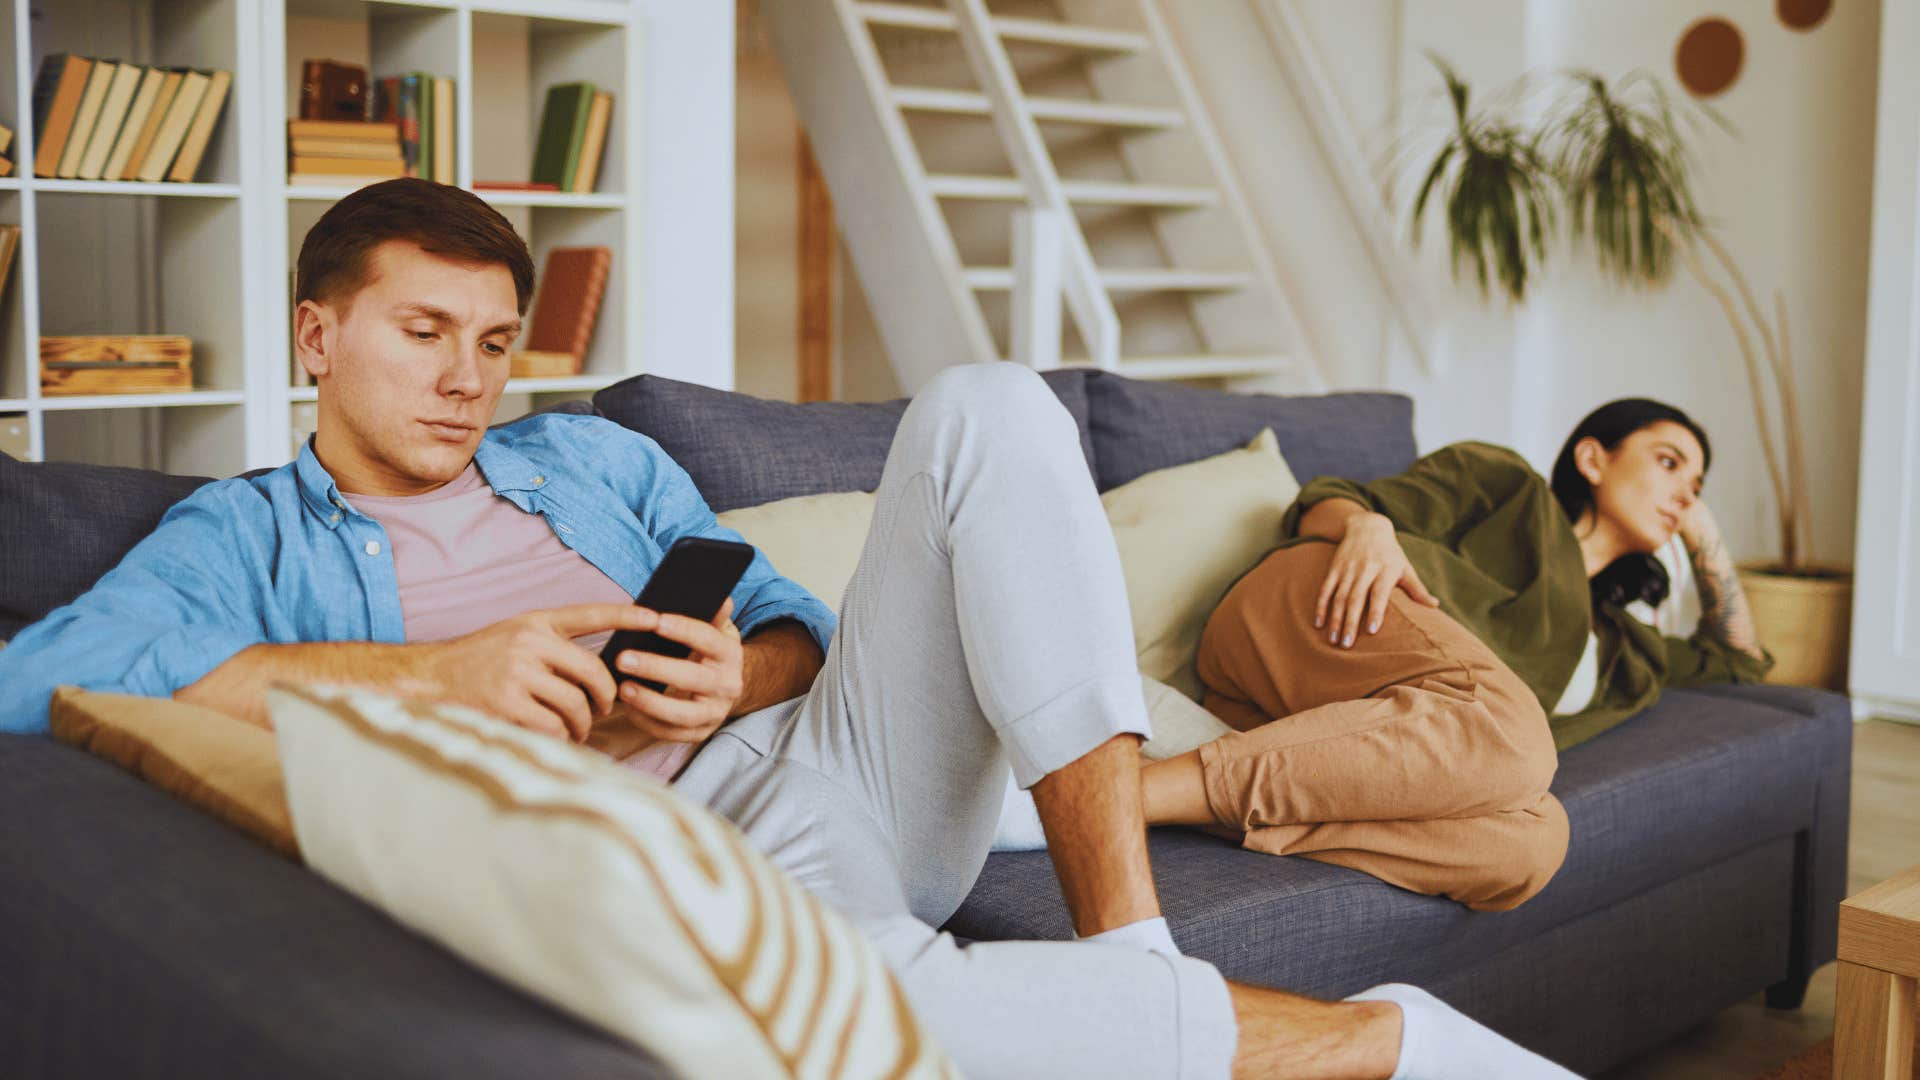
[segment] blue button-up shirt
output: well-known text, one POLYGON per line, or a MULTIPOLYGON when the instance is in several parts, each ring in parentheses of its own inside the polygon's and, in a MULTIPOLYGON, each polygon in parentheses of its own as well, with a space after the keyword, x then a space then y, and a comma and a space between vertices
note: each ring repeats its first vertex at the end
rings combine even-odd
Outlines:
MULTIPOLYGON (((154 530, 87 593, 24 630, 0 654, 0 732, 46 732, 51 691, 60 684, 163 698, 195 682, 238 652, 254 644, 347 641, 403 643, 404 626, 390 543, 379 521, 356 510, 308 447, 290 464, 258 477, 210 482, 173 507, 154 530)), ((474 458, 491 489, 523 512, 542 515, 560 540, 636 596, 673 542, 684 535, 741 540, 718 522, 689 477, 652 439, 597 416, 540 414, 486 433, 474 458)), ((837 623, 833 611, 757 554, 733 593, 735 622, 745 636, 775 619, 802 623, 825 653, 837 623)))

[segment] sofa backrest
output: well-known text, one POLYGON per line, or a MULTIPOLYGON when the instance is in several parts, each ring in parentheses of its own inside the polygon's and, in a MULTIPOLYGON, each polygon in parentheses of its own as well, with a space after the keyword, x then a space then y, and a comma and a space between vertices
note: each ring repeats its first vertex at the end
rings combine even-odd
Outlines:
MULTIPOLYGON (((1331 474, 1366 480, 1400 471, 1414 460, 1410 399, 1392 393, 1344 393, 1307 397, 1235 394, 1124 378, 1110 373, 1068 369, 1042 375, 1079 426, 1083 454, 1101 491, 1123 484, 1146 472, 1208 457, 1245 445, 1263 426, 1275 429, 1283 456, 1300 481, 1331 474)), ((876 489, 891 440, 907 402, 791 404, 641 374, 598 392, 591 408, 654 439, 687 470, 716 513, 800 495, 876 489)), ((0 641, 86 591, 159 522, 169 508, 209 478, 68 463, 26 464, 0 453, 0 641)), ((569 412, 588 412, 585 402, 556 407, 569 412)))

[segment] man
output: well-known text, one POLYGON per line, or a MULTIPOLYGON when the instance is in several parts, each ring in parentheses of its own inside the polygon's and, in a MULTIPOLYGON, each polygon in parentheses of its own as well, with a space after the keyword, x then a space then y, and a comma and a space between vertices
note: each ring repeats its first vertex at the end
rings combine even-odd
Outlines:
POLYGON ((713 623, 639 610, 630 602, 677 536, 727 537, 686 475, 651 440, 599 418, 547 414, 489 431, 532 284, 531 258, 508 222, 474 195, 420 180, 392 180, 343 198, 308 233, 299 256, 295 347, 320 388, 318 432, 294 463, 256 479, 212 483, 188 498, 89 593, 25 631, 0 656, 0 728, 44 731, 51 687, 68 683, 195 701, 265 725, 264 690, 273 681, 348 682, 476 706, 521 726, 583 741, 599 726, 631 725, 643 747, 621 755, 734 821, 764 853, 871 935, 940 1042, 971 1075, 1352 1076, 1565 1075, 1408 987, 1384 987, 1353 1003, 1324 1003, 1225 982, 1211 966, 1180 956, 1160 919, 1144 844, 1136 740, 1147 731, 1117 553, 1067 415, 1033 373, 1011 365, 967 365, 937 377, 904 415, 882 478, 872 528, 838 625, 833 613, 758 557, 713 623), (1104 944, 986 943, 963 949, 937 930, 971 888, 991 843, 1008 763, 1034 795, 1077 932, 1104 944), (665 694, 609 678, 594 650, 618 628, 653 629, 692 648, 686 660, 626 651, 621 669, 665 684, 665 694))

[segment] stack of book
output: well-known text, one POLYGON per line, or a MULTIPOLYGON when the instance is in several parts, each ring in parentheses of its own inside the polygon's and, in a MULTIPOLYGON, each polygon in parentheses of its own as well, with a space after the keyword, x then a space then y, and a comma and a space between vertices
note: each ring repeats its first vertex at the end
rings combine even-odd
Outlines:
POLYGON ((374 180, 406 176, 399 123, 386 121, 318 120, 289 120, 288 125, 288 183, 293 185, 358 186, 374 180))
POLYGON ((405 175, 422 177, 446 184, 454 183, 455 117, 454 81, 450 78, 418 72, 379 79, 373 86, 373 119, 394 123, 398 125, 405 175))
POLYGON ((0 124, 0 177, 11 176, 14 171, 15 164, 13 160, 13 134, 12 130, 0 124))
POLYGON ((593 192, 610 125, 613 96, 585 81, 551 86, 546 96, 530 177, 530 188, 584 193, 593 192))
POLYGON ((57 52, 42 60, 33 90, 34 172, 38 177, 93 180, 194 181, 228 96, 233 76, 227 71, 148 67, 57 52))

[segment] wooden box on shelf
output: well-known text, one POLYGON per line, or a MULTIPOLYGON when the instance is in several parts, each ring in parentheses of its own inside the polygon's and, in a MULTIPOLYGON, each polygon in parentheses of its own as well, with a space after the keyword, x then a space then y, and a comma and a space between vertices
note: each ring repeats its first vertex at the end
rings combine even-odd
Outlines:
POLYGON ((46 396, 176 392, 192 390, 192 346, 190 338, 179 335, 77 335, 40 337, 40 377, 42 394, 46 396))

